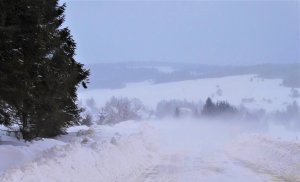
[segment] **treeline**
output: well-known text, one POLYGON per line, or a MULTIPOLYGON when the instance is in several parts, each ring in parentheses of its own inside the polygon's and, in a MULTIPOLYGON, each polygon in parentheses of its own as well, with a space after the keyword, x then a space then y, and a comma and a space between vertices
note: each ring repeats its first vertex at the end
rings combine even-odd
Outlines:
POLYGON ((163 100, 158 103, 155 110, 148 109, 141 101, 135 98, 133 99, 129 99, 125 97, 112 97, 103 107, 99 108, 96 105, 95 101, 92 99, 87 100, 85 112, 83 112, 83 124, 87 125, 98 124, 115 124, 123 121, 134 120, 168 118, 190 118, 199 119, 203 118, 208 119, 223 119, 245 121, 272 121, 285 122, 285 124, 291 124, 291 126, 300 126, 300 109, 296 101, 287 106, 286 109, 269 113, 262 109, 250 110, 242 106, 235 107, 226 101, 218 101, 214 102, 211 98, 207 98, 204 103, 200 101, 196 103, 183 100, 163 100))
POLYGON ((228 116, 232 116, 238 113, 238 109, 235 107, 231 105, 226 101, 217 101, 215 104, 210 97, 208 97, 205 103, 199 102, 197 103, 191 102, 184 100, 176 100, 162 101, 158 103, 156 109, 155 114, 158 118, 174 116, 173 117, 210 117, 228 116))
POLYGON ((206 102, 191 102, 184 100, 164 100, 158 103, 155 110, 147 109, 139 99, 129 99, 125 97, 113 97, 102 107, 98 109, 95 102, 92 98, 86 101, 87 106, 83 116, 85 125, 92 125, 93 123, 100 124, 114 124, 128 120, 134 120, 162 118, 170 117, 175 118, 186 118, 188 117, 198 119, 204 118, 219 119, 231 119, 247 121, 273 120, 271 121, 279 120, 288 122, 297 120, 300 115, 300 110, 297 103, 295 102, 288 106, 285 110, 267 113, 262 109, 250 110, 242 106, 236 107, 225 101, 218 101, 214 102, 211 98, 207 98, 206 102))
POLYGON ((155 110, 148 109, 141 101, 135 98, 133 99, 129 99, 125 97, 112 97, 103 107, 97 108, 95 101, 91 99, 87 101, 87 107, 83 117, 83 124, 88 125, 92 125, 93 123, 100 124, 115 124, 123 121, 132 120, 137 120, 153 118, 163 118, 167 117, 180 118, 190 117, 195 118, 200 118, 207 117, 205 118, 228 117, 234 117, 240 115, 241 113, 237 108, 231 105, 225 101, 217 101, 215 104, 209 97, 205 103, 200 102, 196 103, 183 100, 170 100, 168 101, 164 100, 158 103, 155 110))
POLYGON ((85 87, 90 72, 74 59, 76 45, 68 28, 63 28, 65 5, 59 5, 58 0, 1 0, 0 3, 0 113, 0 124, 7 126, 9 132, 13 132, 19 138, 30 140, 39 137, 52 137, 64 133, 66 127, 75 124, 79 122, 81 109, 76 104, 77 97, 76 90, 81 84, 85 87))

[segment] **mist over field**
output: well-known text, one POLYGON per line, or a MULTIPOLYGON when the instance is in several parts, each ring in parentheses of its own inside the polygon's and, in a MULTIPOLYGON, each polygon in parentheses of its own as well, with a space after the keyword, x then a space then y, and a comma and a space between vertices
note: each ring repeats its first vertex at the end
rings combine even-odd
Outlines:
MULTIPOLYGON (((125 120, 137 120, 136 122, 151 128, 155 132, 150 135, 151 146, 160 151, 163 157, 156 163, 149 166, 136 181, 241 181, 299 181, 299 162, 300 148, 299 141, 300 137, 299 86, 287 80, 296 80, 299 76, 298 68, 299 64, 289 65, 266 65, 235 67, 192 65, 187 64, 181 67, 168 63, 162 64, 152 63, 144 66, 128 63, 105 65, 108 70, 122 70, 123 77, 115 77, 111 79, 120 79, 119 85, 112 86, 108 85, 104 88, 95 88, 89 91, 79 92, 79 103, 86 108, 84 116, 89 116, 91 121, 101 124, 110 124, 114 125, 125 120), (131 81, 123 85, 122 79, 131 81), (137 73, 141 77, 133 77, 137 73)), ((104 65, 94 66, 92 70, 96 70, 104 65)))

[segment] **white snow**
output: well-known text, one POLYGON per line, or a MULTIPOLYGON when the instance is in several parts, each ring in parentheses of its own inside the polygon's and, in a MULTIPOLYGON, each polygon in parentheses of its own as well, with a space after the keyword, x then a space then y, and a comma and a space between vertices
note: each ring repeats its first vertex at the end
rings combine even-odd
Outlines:
POLYGON ((62 142, 57 140, 51 139, 45 139, 38 141, 37 141, 30 143, 24 143, 16 141, 13 140, 7 137, 2 137, 1 141, 0 142, 0 155, 1 153, 0 160, 0 173, 5 170, 23 165, 41 156, 41 153, 45 150, 49 149, 55 146, 60 146, 66 144, 62 142))
POLYGON ((296 182, 300 180, 299 171, 300 140, 292 139, 278 139, 274 136, 274 132, 259 130, 254 131, 251 123, 242 123, 218 121, 180 120, 158 120, 156 121, 128 121, 112 126, 72 127, 69 135, 60 137, 55 140, 44 140, 20 146, 1 145, 1 154, 0 159, 1 163, 11 156, 7 161, 26 159, 26 161, 13 165, 3 163, 1 169, 0 182, 30 182, 41 181, 50 182, 55 181, 61 182, 99 181, 112 182, 173 181, 183 182, 190 181, 196 181, 216 182, 220 181, 231 182, 239 181, 248 182, 269 182, 280 179, 296 182))
POLYGON ((147 106, 151 108, 155 108, 157 103, 162 100, 183 99, 196 102, 200 100, 205 101, 207 97, 212 97, 213 100, 225 100, 237 106, 243 103, 243 105, 251 109, 258 109, 263 108, 269 111, 271 111, 285 108, 287 103, 291 103, 296 99, 290 97, 290 88, 281 85, 281 79, 261 79, 254 75, 241 75, 237 76, 233 76, 218 78, 211 78, 174 82, 168 83, 154 84, 150 82, 132 83, 121 89, 100 89, 83 91, 79 93, 79 98, 82 102, 93 97, 99 107, 104 105, 112 96, 121 97, 138 98, 147 106), (243 102, 247 99, 250 99, 253 98, 253 102, 243 102))
POLYGON ((273 138, 269 136, 253 134, 254 135, 246 135, 241 137, 234 141, 229 145, 227 150, 230 156, 239 161, 244 165, 248 166, 254 170, 258 172, 264 173, 268 173, 278 180, 281 181, 300 181, 300 142, 273 138))
POLYGON ((26 182, 43 181, 104 181, 122 181, 133 177, 153 162, 154 162, 155 147, 147 143, 147 132, 141 132, 146 129, 152 130, 142 123, 137 124, 134 122, 126 122, 114 127, 102 126, 90 128, 94 132, 88 132, 88 130, 77 130, 77 140, 71 140, 62 146, 58 138, 53 147, 53 140, 45 140, 37 143, 31 144, 28 148, 20 147, 13 147, 9 145, 1 145, 1 162, 2 166, 1 171, 5 173, 0 176, 0 181, 5 182, 17 182, 22 181, 26 182), (26 159, 26 164, 21 168, 17 167, 13 169, 9 168, 13 165, 6 163, 2 163, 4 160, 13 162, 16 159, 20 165, 19 159, 26 159), (34 151, 38 148, 44 152, 34 151), (5 159, 9 156, 8 160, 5 159), (37 152, 39 157, 37 158, 37 152))
POLYGON ((158 72, 168 74, 172 73, 176 71, 175 69, 169 66, 129 66, 129 68, 137 69, 141 68, 152 69, 156 69, 158 72))
MULTIPOLYGON (((226 120, 210 120, 185 118, 176 120, 166 118, 162 120, 128 121, 111 126, 102 125, 84 126, 76 126, 68 128, 69 134, 52 139, 46 139, 30 142, 19 141, 12 137, 0 136, 0 182, 79 182, 83 181, 96 182, 100 181, 109 182, 185 182, 189 181, 196 182, 200 181, 211 182, 234 182, 238 181, 249 182, 261 182, 284 181, 300 182, 300 131, 296 127, 292 132, 284 127, 270 123, 260 122, 245 122, 226 120)), ((281 79, 261 79, 253 75, 244 75, 219 78, 202 79, 168 83, 154 84, 150 82, 134 83, 128 84, 124 89, 103 89, 86 91, 79 93, 79 98, 83 101, 94 98, 98 106, 101 106, 113 96, 119 96, 133 98, 139 98, 147 106, 154 108, 160 100, 183 99, 196 102, 211 97, 215 100, 226 100, 235 105, 243 104, 254 109, 263 108, 270 111, 284 108, 286 103, 294 102, 295 98, 290 97, 290 89, 280 85, 281 79)))
POLYGON ((169 74, 175 72, 176 70, 171 67, 163 66, 157 66, 155 67, 159 72, 164 73, 165 73, 169 74))

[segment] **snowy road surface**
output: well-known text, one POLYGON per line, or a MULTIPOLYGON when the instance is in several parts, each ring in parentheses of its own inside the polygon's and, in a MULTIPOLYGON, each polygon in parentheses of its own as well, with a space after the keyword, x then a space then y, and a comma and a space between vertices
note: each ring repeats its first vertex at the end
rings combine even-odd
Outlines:
POLYGON ((109 182, 221 182, 300 182, 300 144, 297 138, 298 133, 291 133, 283 131, 277 129, 275 133, 270 131, 254 131, 251 124, 247 124, 191 121, 159 121, 137 122, 129 121, 113 126, 94 126, 90 128, 77 128, 70 130, 70 134, 57 139, 58 146, 54 140, 45 140, 25 146, 16 146, 0 145, 1 162, 8 162, 6 166, 2 164, 0 182, 37 182, 41 181, 50 182, 79 182, 83 181, 96 182, 104 181, 109 182), (18 156, 18 160, 11 165, 8 160, 18 156), (51 148, 46 142, 50 142, 51 148), (31 158, 27 156, 39 156, 31 158), (44 146, 45 150, 41 152, 44 146))
MULTIPOLYGON (((247 182, 255 182, 272 181, 271 175, 267 174, 260 174, 251 169, 244 166, 235 162, 230 161, 227 159, 223 158, 219 161, 208 160, 203 158, 202 156, 171 155, 170 155, 164 157, 156 164, 147 168, 141 175, 137 180, 131 180, 138 182, 199 182, 203 181, 208 182, 216 182, 220 181, 231 182, 236 182, 240 181, 247 182)), ((214 160, 219 159, 221 158, 215 158, 214 160)))
MULTIPOLYGON (((244 127, 249 129, 250 125, 237 128, 236 123, 234 128, 229 124, 223 125, 218 123, 219 128, 214 124, 209 124, 201 125, 188 122, 184 124, 175 122, 166 124, 160 123, 153 124, 163 132, 163 144, 162 148, 166 148, 165 153, 160 156, 157 162, 147 167, 137 179, 131 179, 128 181, 139 182, 233 182, 272 182, 276 181, 285 182, 300 182, 300 177, 299 173, 300 169, 300 142, 289 142, 273 138, 270 132, 268 135, 244 133, 244 127)), ((285 135, 281 133, 281 136, 285 135)))

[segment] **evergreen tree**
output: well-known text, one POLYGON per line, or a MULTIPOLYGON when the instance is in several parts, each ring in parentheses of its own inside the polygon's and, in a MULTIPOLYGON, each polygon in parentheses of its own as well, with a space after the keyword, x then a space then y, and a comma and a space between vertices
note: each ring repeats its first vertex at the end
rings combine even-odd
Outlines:
POLYGON ((219 101, 216 103, 214 103, 209 97, 206 101, 205 105, 204 105, 202 110, 202 114, 208 116, 221 116, 229 115, 227 116, 233 115, 237 113, 237 109, 233 106, 228 103, 229 102, 223 101, 219 101))
POLYGON ((18 125, 20 133, 25 140, 29 140, 38 137, 50 137, 64 133, 64 129, 78 121, 80 110, 75 103, 77 99, 76 91, 80 83, 86 88, 86 84, 89 73, 82 65, 74 60, 75 51, 76 45, 72 37, 68 28, 61 28, 64 18, 65 5, 58 5, 58 0, 20 0, 16 1, 6 0, 0 0, 0 124, 4 124, 7 126, 18 125))
POLYGON ((216 107, 214 103, 213 102, 209 96, 206 101, 204 107, 203 105, 202 114, 205 115, 211 115, 215 113, 216 107))
POLYGON ((216 104, 216 112, 219 114, 231 115, 236 113, 237 111, 237 109, 233 106, 228 103, 229 102, 223 101, 218 101, 216 104))

